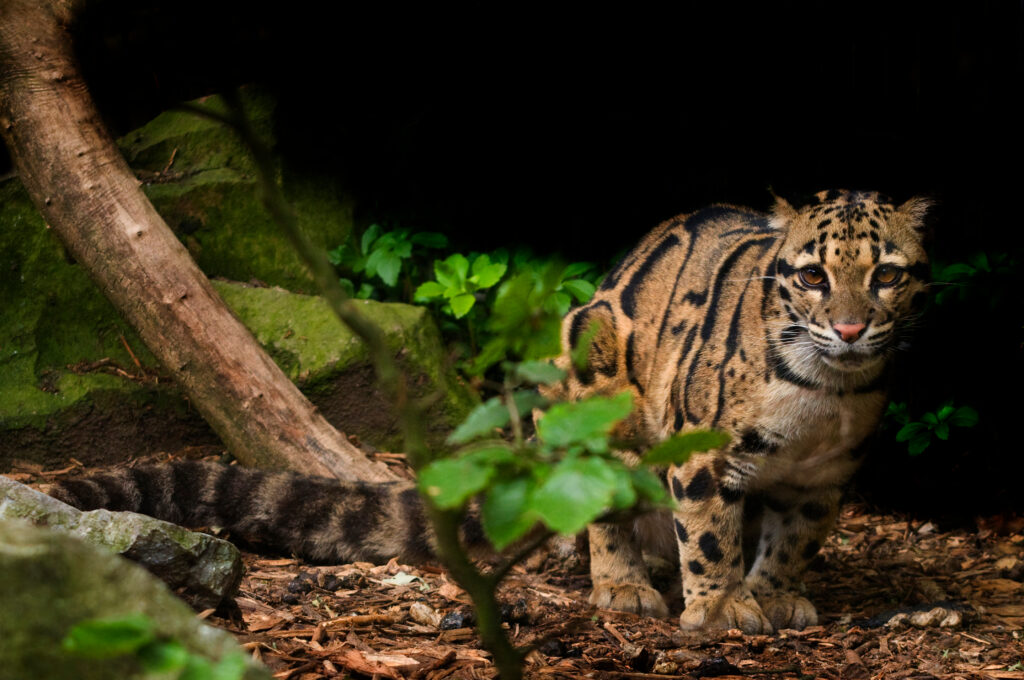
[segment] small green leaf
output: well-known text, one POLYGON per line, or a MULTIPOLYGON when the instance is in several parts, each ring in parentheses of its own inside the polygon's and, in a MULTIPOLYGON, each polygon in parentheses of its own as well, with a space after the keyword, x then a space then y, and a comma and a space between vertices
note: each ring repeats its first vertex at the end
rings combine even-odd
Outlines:
POLYGON ((483 435, 494 435, 494 430, 508 424, 510 416, 507 408, 498 397, 493 397, 486 402, 475 407, 457 428, 452 432, 447 441, 451 444, 464 444, 483 435))
POLYGON ((541 518, 548 527, 562 534, 576 534, 611 506, 613 496, 617 489, 619 480, 606 460, 596 457, 581 458, 567 458, 558 463, 549 477, 536 489, 530 500, 530 506, 541 518))
POLYGON ((553 406, 537 424, 538 436, 551 447, 566 447, 572 444, 582 444, 595 453, 605 453, 608 449, 607 436, 616 423, 629 415, 632 409, 632 395, 628 392, 621 392, 612 397, 596 396, 576 402, 560 403, 553 406))
POLYGON ((941 407, 937 413, 937 417, 938 421, 943 421, 947 419, 954 413, 955 409, 950 403, 941 407))
POLYGON ((971 407, 968 406, 958 407, 949 420, 950 425, 961 427, 972 427, 976 425, 979 419, 979 415, 977 411, 971 407))
POLYGON ((525 477, 517 477, 507 480, 500 480, 494 483, 488 491, 481 507, 481 523, 484 531, 495 548, 501 550, 522 537, 535 525, 538 517, 528 509, 528 501, 535 487, 533 480, 525 477))
POLYGON ((388 250, 374 250, 367 259, 366 266, 366 271, 370 276, 377 275, 384 283, 390 287, 395 287, 402 265, 401 258, 392 251, 388 250))
POLYGON ((923 452, 930 445, 931 439, 926 435, 918 435, 911 440, 908 446, 909 455, 916 456, 923 452))
POLYGON ((358 292, 357 290, 355 296, 358 299, 371 299, 375 291, 374 285, 365 282, 360 285, 358 292))
POLYGON ((535 408, 542 408, 548 405, 548 400, 533 389, 521 389, 513 392, 513 399, 520 417, 529 417, 529 413, 535 408))
POLYGON ((632 470, 632 479, 633 485, 642 499, 646 500, 654 505, 666 505, 670 500, 664 485, 655 473, 646 468, 637 468, 632 470))
POLYGON ((612 495, 611 504, 614 509, 625 509, 633 507, 636 503, 639 495, 633 485, 633 480, 630 469, 617 460, 603 460, 609 466, 615 477, 615 489, 612 495))
POLYGON ((978 252, 970 258, 970 262, 978 269, 985 272, 991 272, 991 267, 987 255, 983 252, 978 252))
POLYGON ((435 232, 419 232, 412 235, 410 240, 414 244, 433 249, 442 249, 448 247, 448 239, 446 235, 435 232))
POLYGON ((909 422, 898 431, 896 435, 896 441, 901 442, 907 441, 928 429, 923 423, 917 422, 909 422))
POLYGON ((724 432, 701 430, 696 430, 674 435, 651 448, 642 456, 642 462, 647 465, 681 465, 695 452, 707 451, 724 447, 730 440, 730 436, 724 432))
POLYGON ((489 288, 501 281, 508 266, 500 263, 496 263, 481 269, 475 276, 476 283, 481 289, 485 288, 489 288))
POLYGON ((909 420, 907 403, 903 402, 899 403, 891 402, 888 405, 885 416, 890 418, 901 424, 906 424, 909 420))
POLYGON ((474 295, 466 293, 454 296, 449 301, 454 317, 458 319, 466 315, 475 304, 476 300, 474 295))
POLYGON ((445 291, 443 286, 435 281, 426 281, 417 288, 414 294, 414 301, 419 302, 426 302, 443 296, 445 291))
POLYGON ((419 471, 418 478, 419 487, 439 509, 453 509, 461 507, 468 499, 485 488, 495 473, 494 467, 482 465, 476 460, 462 457, 441 459, 428 464, 419 471))
POLYGON ((465 290, 465 281, 469 266, 468 260, 461 254, 456 253, 441 261, 435 261, 434 266, 436 279, 447 288, 460 291, 465 290))
POLYGON ((62 647, 65 651, 96 659, 110 658, 133 653, 143 646, 154 640, 153 623, 150 618, 142 614, 135 614, 122 617, 81 621, 69 630, 62 642, 62 647))
POLYGON ((137 651, 137 656, 144 670, 150 673, 164 673, 185 668, 189 654, 182 644, 175 640, 167 641, 153 642, 144 646, 137 651))
POLYGON ((473 270, 473 280, 481 290, 494 286, 504 275, 507 269, 507 265, 500 263, 489 263, 489 258, 485 255, 481 255, 474 261, 473 270), (478 265, 482 260, 488 263, 482 267, 478 265))
POLYGON ((939 420, 935 413, 927 412, 921 416, 921 422, 925 423, 933 428, 938 424, 939 420))
POLYGON ((562 273, 562 277, 567 280, 576 278, 595 267, 592 263, 584 262, 577 262, 567 265, 562 273))
POLYGON ((525 361, 516 365, 514 371, 516 376, 525 381, 537 384, 551 384, 558 383, 566 377, 566 373, 552 363, 547 361, 534 360, 532 361, 525 361))
POLYGON ((574 279, 563 282, 562 286, 566 290, 576 299, 577 303, 582 304, 590 301, 596 291, 596 287, 589 282, 583 279, 574 279))
POLYGON ((935 276, 936 280, 941 281, 953 281, 960 278, 968 278, 976 272, 975 268, 965 263, 955 263, 944 268, 935 276))
POLYGON ((941 440, 948 440, 949 434, 949 424, 946 422, 941 422, 934 428, 934 433, 937 438, 941 440))
POLYGON ((560 316, 566 316, 572 305, 572 299, 569 294, 561 291, 557 291, 552 293, 549 299, 551 305, 551 309, 555 311, 560 316))
POLYGON ((476 464, 495 466, 517 462, 518 458, 512 448, 502 442, 497 444, 489 444, 472 450, 464 454, 462 458, 469 460, 476 464))
POLYGON ((362 235, 360 247, 361 247, 361 251, 364 256, 369 254, 373 243, 379 236, 381 232, 381 227, 375 223, 370 226, 362 235))
POLYGON ((334 266, 340 266, 344 259, 344 252, 345 246, 343 245, 327 252, 329 262, 334 266))

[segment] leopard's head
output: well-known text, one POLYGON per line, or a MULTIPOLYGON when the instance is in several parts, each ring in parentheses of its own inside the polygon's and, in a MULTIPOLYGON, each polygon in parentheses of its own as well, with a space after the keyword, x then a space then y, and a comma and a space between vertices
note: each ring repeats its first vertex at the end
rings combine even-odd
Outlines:
POLYGON ((798 208, 778 198, 770 223, 785 234, 774 266, 779 317, 771 332, 775 346, 792 368, 806 377, 821 380, 838 374, 867 376, 876 375, 907 326, 921 309, 926 291, 929 268, 923 244, 923 218, 931 204, 928 199, 914 198, 898 206, 877 193, 834 190, 821 192, 798 208))

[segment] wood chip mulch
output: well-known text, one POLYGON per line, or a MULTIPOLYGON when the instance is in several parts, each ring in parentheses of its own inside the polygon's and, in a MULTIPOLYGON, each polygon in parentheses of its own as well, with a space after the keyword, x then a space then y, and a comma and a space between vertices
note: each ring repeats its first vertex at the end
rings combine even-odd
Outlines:
MULTIPOLYGON (((615 679, 734 678, 859 680, 876 679, 1024 679, 1024 518, 1004 516, 979 519, 976 530, 943 530, 931 522, 880 514, 857 503, 845 505, 839 523, 807 577, 808 596, 817 607, 822 624, 805 630, 750 636, 737 632, 681 633, 674 618, 658 620, 594 609, 586 605, 589 583, 584 562, 568 566, 551 558, 531 560, 532 569, 515 568, 500 591, 507 628, 515 644, 534 648, 526 662, 526 677, 615 679)), ((469 597, 436 566, 361 563, 336 566, 312 566, 295 559, 244 554, 247 572, 233 608, 199 614, 209 622, 233 633, 250 653, 268 666, 276 679, 307 680, 338 677, 424 680, 496 678, 497 672, 476 638, 469 597)))
MULTIPOLYGON (((1024 678, 1024 583, 1024 521, 995 518, 975 533, 940 531, 934 524, 872 513, 856 504, 845 506, 840 523, 808 578, 809 597, 818 607, 823 624, 803 631, 783 631, 775 635, 744 636, 738 632, 681 633, 674 622, 594 610, 586 605, 588 580, 581 566, 569 571, 549 562, 539 571, 515 570, 501 590, 508 629, 516 644, 535 648, 527 660, 527 676, 534 678, 827 678, 833 680, 959 678, 1024 678)), ((344 676, 393 679, 494 678, 497 673, 474 635, 469 597, 438 568, 391 563, 384 565, 311 566, 294 559, 273 559, 245 554, 248 569, 233 617, 208 616, 209 621, 234 633, 251 653, 270 667, 275 678, 303 680, 344 676)))

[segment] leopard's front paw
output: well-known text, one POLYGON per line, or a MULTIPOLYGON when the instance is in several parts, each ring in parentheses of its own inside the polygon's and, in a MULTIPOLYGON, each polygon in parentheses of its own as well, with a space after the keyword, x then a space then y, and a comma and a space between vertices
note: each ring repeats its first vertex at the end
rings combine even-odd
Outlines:
POLYGON ((589 599, 590 604, 602 609, 608 609, 644 615, 659 618, 668 616, 668 609, 661 594, 656 590, 648 585, 607 582, 596 582, 589 599))
POLYGON ((784 592, 776 592, 769 595, 759 596, 757 600, 762 610, 772 624, 777 629, 791 628, 800 629, 817 624, 818 620, 816 609, 810 601, 803 597, 794 593, 784 592))
POLYGON ((758 603, 749 592, 741 592, 715 599, 707 598, 688 603, 680 618, 680 627, 685 630, 706 629, 730 629, 737 628, 748 634, 772 633, 773 629, 770 621, 764 614, 758 603))

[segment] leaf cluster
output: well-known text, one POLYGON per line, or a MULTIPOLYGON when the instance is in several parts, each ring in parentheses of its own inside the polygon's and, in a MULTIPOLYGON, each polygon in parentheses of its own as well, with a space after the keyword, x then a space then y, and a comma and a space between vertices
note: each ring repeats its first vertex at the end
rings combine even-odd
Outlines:
POLYGON ((480 292, 493 287, 504 276, 508 264, 499 258, 493 262, 488 254, 478 254, 473 256, 472 265, 468 258, 456 252, 444 260, 435 260, 434 265, 435 280, 422 283, 415 291, 414 302, 425 303, 441 300, 443 312, 457 319, 464 317, 473 307, 480 292))
POLYGON ((240 680, 245 674, 245 658, 240 652, 231 652, 214 664, 202 656, 191 653, 177 640, 162 638, 156 634, 154 621, 141 613, 120 617, 84 620, 72 627, 62 641, 62 649, 67 653, 91 659, 110 659, 133 655, 145 673, 177 673, 178 680, 240 680))
POLYGON ((888 407, 886 415, 889 419, 901 426, 895 436, 897 442, 907 442, 909 455, 919 455, 929 447, 934 438, 944 441, 948 440, 952 427, 970 428, 975 426, 979 419, 978 411, 969 406, 954 407, 951 401, 934 411, 925 412, 919 420, 912 420, 906 403, 891 402, 888 407))
POLYGON ((564 377, 559 369, 545 362, 530 361, 508 366, 510 376, 504 394, 479 405, 453 433, 448 442, 462 447, 454 456, 431 463, 419 471, 420 489, 439 509, 460 510, 474 497, 479 495, 481 524, 489 540, 500 550, 521 539, 538 523, 555 532, 573 535, 603 515, 628 511, 636 506, 651 507, 668 505, 668 496, 659 478, 645 465, 681 463, 694 451, 720 447, 729 439, 723 433, 695 432, 675 436, 648 451, 639 467, 630 467, 612 454, 613 427, 629 415, 633 407, 631 393, 624 392, 611 396, 596 396, 576 402, 550 403, 531 388, 531 384, 556 382, 564 377), (506 426, 519 433, 519 420, 533 409, 544 411, 537 424, 536 441, 525 441, 518 435, 510 442, 500 436, 506 426))
POLYGON ((375 280, 392 289, 397 286, 404 267, 414 256, 414 246, 427 249, 443 249, 449 245, 446 235, 433 232, 413 232, 405 228, 386 231, 375 222, 362 235, 357 246, 351 243, 344 243, 328 253, 330 263, 351 277, 340 279, 350 296, 366 299, 379 294, 375 280), (360 285, 356 289, 356 280, 360 285))
POLYGON ((944 305, 954 301, 965 303, 976 299, 991 308, 999 307, 1003 301, 999 293, 1004 290, 1017 269, 1016 259, 1009 253, 998 253, 990 254, 980 251, 973 254, 965 261, 946 264, 934 263, 932 269, 932 279, 938 286, 933 298, 936 305, 944 305))

